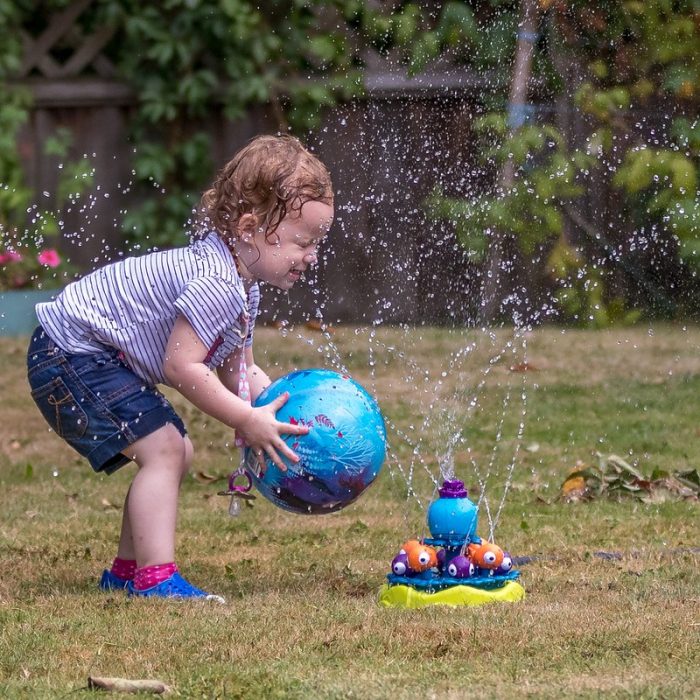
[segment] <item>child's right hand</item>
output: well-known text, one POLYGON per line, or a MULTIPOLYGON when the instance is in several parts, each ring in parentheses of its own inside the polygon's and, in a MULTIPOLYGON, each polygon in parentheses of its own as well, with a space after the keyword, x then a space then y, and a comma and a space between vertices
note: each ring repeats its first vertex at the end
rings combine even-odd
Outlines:
POLYGON ((285 392, 279 396, 267 405, 253 408, 246 421, 238 427, 238 433, 245 440, 259 460, 261 467, 264 467, 265 459, 265 453, 281 471, 286 471, 286 466, 280 455, 295 463, 299 461, 299 457, 291 450, 283 440, 281 436, 286 434, 303 435, 309 432, 308 426, 281 422, 276 419, 276 413, 289 400, 289 393, 285 392))

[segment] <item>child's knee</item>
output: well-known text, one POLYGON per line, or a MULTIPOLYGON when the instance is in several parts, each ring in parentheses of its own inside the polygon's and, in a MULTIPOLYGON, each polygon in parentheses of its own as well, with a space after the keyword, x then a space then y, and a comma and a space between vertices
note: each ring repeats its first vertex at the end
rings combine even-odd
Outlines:
POLYGON ((193 455, 193 445, 187 436, 182 436, 174 426, 167 425, 157 431, 139 440, 122 453, 136 461, 140 468, 165 468, 169 470, 176 470, 182 477, 189 470, 193 455))

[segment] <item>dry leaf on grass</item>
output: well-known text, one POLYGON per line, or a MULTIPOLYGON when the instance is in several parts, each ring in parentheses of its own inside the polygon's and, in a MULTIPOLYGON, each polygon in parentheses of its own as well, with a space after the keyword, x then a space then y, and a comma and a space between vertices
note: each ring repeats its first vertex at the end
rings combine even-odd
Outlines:
POLYGON ((586 481, 583 476, 577 475, 570 475, 563 484, 561 490, 563 499, 568 502, 578 501, 584 499, 587 495, 586 481))
POLYGON ((200 470, 201 471, 195 471, 193 475, 196 481, 203 483, 211 483, 222 479, 224 477, 212 475, 200 470))
POLYGON ((533 371, 540 371, 537 367, 527 362, 523 362, 510 366, 509 368, 510 372, 521 373, 533 371))
POLYGON ((620 497, 625 496, 633 496, 646 503, 660 503, 665 501, 682 499, 697 500, 700 496, 700 476, 697 470, 677 471, 672 474, 662 470, 655 469, 649 477, 617 455, 604 455, 597 452, 598 465, 588 466, 579 461, 574 469, 570 472, 561 486, 560 497, 564 502, 574 502, 604 496, 620 497))
POLYGON ((99 677, 90 676, 88 679, 88 689, 97 689, 119 693, 137 693, 148 692, 156 694, 162 694, 167 693, 171 690, 166 684, 158 680, 132 680, 119 678, 99 677))
POLYGON ((310 320, 305 323, 305 328, 312 331, 328 333, 330 334, 334 333, 333 327, 329 325, 324 322, 317 320, 310 320))
POLYGON ((566 502, 574 502, 582 500, 588 497, 589 491, 587 484, 587 476, 585 463, 577 461, 576 465, 571 469, 561 487, 561 498, 566 502))
POLYGON ((680 499, 689 500, 698 500, 698 493, 690 487, 685 485, 675 476, 665 476, 649 481, 640 482, 640 486, 649 493, 639 498, 646 503, 660 503, 669 500, 676 500, 680 499))
POLYGON ((267 325, 277 330, 285 329, 290 327, 289 321, 281 319, 277 319, 267 324, 267 325))

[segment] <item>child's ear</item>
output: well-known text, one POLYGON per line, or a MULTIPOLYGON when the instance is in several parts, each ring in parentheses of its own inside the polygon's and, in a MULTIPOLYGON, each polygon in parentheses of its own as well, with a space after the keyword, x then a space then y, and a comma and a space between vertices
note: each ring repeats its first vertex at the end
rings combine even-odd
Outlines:
POLYGON ((244 213, 238 220, 236 227, 236 234, 239 239, 244 242, 250 242, 252 241, 259 226, 258 218, 253 213, 244 213))

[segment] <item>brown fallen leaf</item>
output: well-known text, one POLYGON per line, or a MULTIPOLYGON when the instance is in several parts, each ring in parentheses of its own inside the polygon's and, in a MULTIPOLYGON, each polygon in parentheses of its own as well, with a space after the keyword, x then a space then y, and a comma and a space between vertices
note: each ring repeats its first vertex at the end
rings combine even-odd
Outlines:
POLYGON ((314 319, 315 320, 310 320, 305 323, 305 329, 320 332, 325 332, 330 334, 334 333, 334 329, 329 325, 322 321, 314 319))
POLYGON ((219 480, 223 478, 223 477, 212 475, 207 473, 203 471, 196 471, 193 476, 198 482, 203 483, 211 483, 219 480))
POLYGON ((575 466, 570 469, 568 474, 561 487, 560 497, 566 502, 573 502, 585 499, 589 495, 589 491, 585 476, 581 472, 585 469, 585 465, 582 461, 578 460, 575 466))
POLYGON ((665 491, 672 495, 683 499, 692 500, 698 500, 698 496, 696 492, 681 482, 674 476, 656 479, 650 483, 650 490, 654 491, 656 490, 665 491))
POLYGON ((105 510, 118 510, 119 506, 112 503, 107 499, 106 498, 102 498, 100 502, 102 506, 105 510))
POLYGON ((527 362, 523 362, 510 366, 509 370, 512 372, 521 373, 531 371, 539 371, 539 369, 533 365, 527 362))
POLYGON ((158 680, 133 680, 118 678, 88 676, 88 688, 120 693, 133 693, 150 692, 156 694, 164 694, 170 692, 170 687, 163 682, 158 680))
POLYGON ((585 497, 587 492, 586 482, 584 478, 580 476, 573 476, 566 479, 561 488, 561 493, 564 500, 568 502, 579 500, 585 497))

